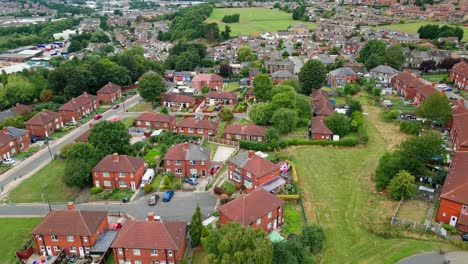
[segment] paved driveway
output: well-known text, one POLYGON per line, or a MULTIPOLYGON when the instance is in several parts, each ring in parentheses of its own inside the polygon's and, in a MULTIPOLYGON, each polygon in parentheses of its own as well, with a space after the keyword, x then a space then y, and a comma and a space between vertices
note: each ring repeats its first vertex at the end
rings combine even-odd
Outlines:
MULTIPOLYGON (((206 218, 214 212, 217 200, 218 199, 207 192, 176 192, 170 202, 162 202, 162 193, 158 193, 161 197, 156 206, 147 206, 147 196, 142 197, 130 203, 79 203, 75 205, 77 209, 82 210, 117 212, 123 212, 130 215, 136 219, 144 220, 149 212, 154 212, 154 214, 160 216, 167 221, 178 221, 189 222, 198 203, 201 209, 202 215, 206 218)), ((0 217, 13 217, 17 216, 24 217, 33 217, 44 216, 48 211, 48 206, 45 204, 2 204, 0 207, 0 217)), ((65 209, 67 204, 52 204, 52 209, 65 209)))
POLYGON ((217 162, 224 163, 236 149, 235 148, 223 146, 219 146, 212 160, 212 162, 217 162))

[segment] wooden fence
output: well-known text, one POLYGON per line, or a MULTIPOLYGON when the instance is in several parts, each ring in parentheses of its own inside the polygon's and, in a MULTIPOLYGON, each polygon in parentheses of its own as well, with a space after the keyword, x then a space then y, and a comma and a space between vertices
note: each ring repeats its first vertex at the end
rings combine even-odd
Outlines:
POLYGON ((220 144, 234 147, 238 148, 240 144, 238 143, 240 142, 228 140, 227 139, 217 138, 210 136, 203 136, 203 140, 206 141, 218 144, 220 144))

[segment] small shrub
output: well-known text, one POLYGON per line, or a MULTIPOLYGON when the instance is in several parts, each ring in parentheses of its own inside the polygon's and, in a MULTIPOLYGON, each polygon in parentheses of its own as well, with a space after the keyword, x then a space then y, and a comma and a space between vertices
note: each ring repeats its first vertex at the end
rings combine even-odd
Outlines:
POLYGON ((396 120, 399 114, 399 111, 395 110, 388 110, 390 111, 385 111, 383 114, 383 120, 387 122, 390 122, 396 120))
POLYGON ((164 176, 163 183, 163 185, 168 187, 168 185, 169 187, 171 183, 169 177, 170 176, 165 175, 167 176, 164 176))
MULTIPOLYGON (((212 215, 216 217, 220 216, 219 215, 219 211, 217 210, 215 210, 212 215)), ((210 224, 210 226, 211 226, 211 225, 210 224)))
POLYGON ((91 194, 95 195, 96 194, 101 193, 103 191, 103 187, 95 187, 91 188, 91 194))
POLYGON ((214 187, 213 191, 214 191, 215 194, 221 195, 225 194, 225 190, 219 187, 214 187))
POLYGON ((458 230, 453 226, 449 224, 443 224, 442 227, 447 230, 447 232, 451 233, 450 234, 454 235, 458 234, 458 230))
POLYGON ((422 128, 422 124, 418 122, 403 121, 401 122, 400 123, 400 131, 407 134, 414 135, 418 135, 422 128))
POLYGON ((153 189, 152 185, 150 184, 145 184, 144 187, 144 193, 150 193, 153 189))

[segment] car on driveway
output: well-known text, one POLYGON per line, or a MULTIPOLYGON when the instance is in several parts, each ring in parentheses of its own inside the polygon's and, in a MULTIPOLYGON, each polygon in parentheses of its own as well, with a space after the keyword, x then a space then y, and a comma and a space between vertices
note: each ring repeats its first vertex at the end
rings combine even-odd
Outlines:
POLYGON ((77 124, 77 122, 75 121, 70 121, 64 124, 67 126, 76 126, 77 124))
POLYGON ((447 88, 447 85, 442 83, 443 84, 438 84, 437 87, 438 88, 444 89, 447 88))
POLYGON ((450 92, 454 91, 453 90, 453 88, 449 87, 445 88, 445 91, 450 92))
POLYGON ((459 99, 456 97, 450 96, 452 97, 449 97, 450 100, 456 101, 459 99))
POLYGON ((462 240, 464 241, 468 241, 468 233, 463 233, 461 236, 462 240))
POLYGON ((15 160, 11 158, 8 158, 3 160, 3 164, 8 165, 13 165, 15 162, 15 160))
POLYGON ((116 109, 117 109, 121 106, 118 104, 115 105, 111 108, 116 109))
POLYGON ((216 106, 214 110, 217 111, 219 111, 225 107, 223 105, 219 105, 217 106, 216 106))
POLYGON ((156 205, 160 197, 160 196, 156 194, 154 195, 149 196, 148 201, 148 205, 152 206, 156 205))
POLYGON ((33 136, 35 135, 31 136, 31 142, 34 143, 41 139, 39 136, 33 136))
POLYGON ((102 118, 102 115, 98 114, 94 116, 94 120, 98 120, 102 118))
POLYGON ((168 191, 166 191, 163 196, 163 202, 169 202, 172 198, 174 194, 174 191, 170 190, 168 191))
POLYGON ((194 186, 198 184, 198 182, 197 178, 191 177, 190 178, 186 178, 184 181, 184 182, 194 186))

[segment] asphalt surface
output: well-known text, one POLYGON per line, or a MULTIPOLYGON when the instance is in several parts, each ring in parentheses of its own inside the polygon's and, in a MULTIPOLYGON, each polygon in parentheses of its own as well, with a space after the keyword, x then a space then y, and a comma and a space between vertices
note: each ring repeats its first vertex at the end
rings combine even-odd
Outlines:
MULTIPOLYGON (((76 203, 75 206, 78 210, 103 211, 114 213, 123 212, 139 220, 145 220, 148 212, 154 212, 154 215, 161 216, 163 220, 170 221, 178 221, 189 222, 198 203, 204 219, 213 214, 217 202, 217 198, 207 192, 176 192, 170 202, 163 202, 162 197, 163 193, 159 191, 160 198, 158 202, 155 206, 151 206, 147 205, 147 196, 142 197, 132 202, 128 203, 76 203)), ((35 203, 31 204, 4 204, 0 205, 0 217, 41 217, 46 215, 49 210, 47 203, 35 203)), ((66 208, 66 203, 55 203, 50 205, 53 210, 66 208)))
POLYGON ((433 252, 423 253, 411 256, 401 260, 396 264, 443 264, 447 263, 454 264, 464 264, 468 263, 468 252, 454 251, 455 252, 450 252, 443 255, 438 252, 433 252))
MULTIPOLYGON (((32 175, 47 164, 51 159, 51 155, 46 147, 25 160, 17 164, 11 169, 0 175, 0 185, 2 189, 1 197, 2 197, 27 178, 32 175)), ((89 123, 97 123, 116 115, 123 115, 128 114, 124 112, 123 107, 119 107, 118 109, 111 109, 101 114, 104 117, 99 120, 92 120, 76 128, 61 138, 50 142, 50 150, 53 155, 59 152, 60 148, 64 145, 72 142, 83 133, 89 129, 89 123)), ((125 108, 127 109, 138 103, 142 99, 138 94, 125 101, 125 108)))

